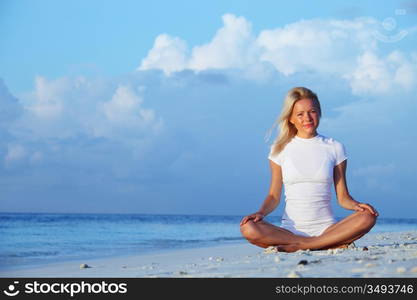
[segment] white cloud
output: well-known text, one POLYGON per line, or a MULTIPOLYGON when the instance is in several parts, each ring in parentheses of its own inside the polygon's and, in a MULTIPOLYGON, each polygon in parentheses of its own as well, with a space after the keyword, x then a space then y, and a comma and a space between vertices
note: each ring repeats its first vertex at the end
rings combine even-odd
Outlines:
POLYGON ((309 71, 311 70, 319 72, 342 74, 350 71, 352 67, 351 63, 355 56, 364 50, 376 49, 376 44, 372 36, 372 32, 371 27, 374 25, 375 21, 369 18, 361 18, 350 21, 326 20, 317 19, 309 20, 303 20, 272 30, 263 30, 259 35, 257 42, 262 49, 262 53, 260 60, 273 64, 277 70, 286 75, 292 74, 296 72, 309 71))
POLYGON ((169 74, 175 71, 180 71, 186 69, 190 69, 198 71, 210 69, 244 68, 256 60, 256 49, 255 40, 252 34, 251 25, 244 17, 237 17, 231 14, 226 14, 222 17, 224 26, 218 30, 211 42, 204 45, 196 46, 192 49, 190 55, 185 41, 177 37, 172 37, 166 34, 162 34, 156 37, 153 47, 149 52, 146 58, 142 60, 139 70, 160 69, 169 74))
POLYGON ((143 100, 137 96, 129 87, 121 85, 117 89, 111 100, 102 104, 102 108, 105 115, 109 121, 116 123, 123 123, 127 122, 129 123, 134 122, 138 120, 136 117, 135 112, 140 112, 141 109, 140 106, 143 100))
POLYGON ((104 102, 98 104, 98 114, 97 122, 92 125, 94 134, 96 136, 109 137, 118 139, 121 136, 125 136, 129 131, 131 139, 140 136, 144 132, 150 135, 156 134, 162 130, 163 124, 162 119, 156 117, 155 111, 151 109, 146 109, 142 107, 143 100, 135 92, 132 88, 124 85, 119 85, 113 95, 110 101, 104 102), (104 118, 99 117, 102 114, 104 118))
POLYGON ((154 46, 149 52, 146 58, 142 59, 141 66, 137 69, 142 70, 155 69, 159 69, 163 70, 166 74, 170 74, 171 72, 178 71, 182 70, 186 68, 186 63, 187 47, 185 42, 179 38, 170 36, 166 34, 160 34, 155 40, 154 46))
POLYGON ((384 58, 380 58, 374 52, 366 52, 359 56, 358 56, 355 70, 344 77, 349 80, 353 94, 381 94, 398 89, 409 91, 414 88, 417 80, 417 61, 414 56, 406 57, 408 56, 397 50, 392 52, 384 58))
POLYGON ((55 118, 60 116, 63 110, 63 103, 60 97, 61 95, 66 93, 70 87, 66 79, 64 78, 49 82, 44 78, 38 75, 35 79, 35 90, 34 94, 36 101, 34 104, 27 108, 33 111, 34 114, 41 118, 55 118))
POLYGON ((143 87, 139 86, 136 88, 110 82, 104 87, 99 83, 83 78, 62 78, 51 80, 38 76, 36 79, 34 92, 23 97, 25 114, 16 124, 13 129, 18 134, 29 135, 52 138, 63 138, 81 135, 99 136, 108 138, 123 139, 135 138, 142 136, 157 134, 163 128, 163 122, 153 109, 144 107, 144 101, 138 94, 143 87))
POLYGON ((223 25, 208 44, 193 46, 190 56, 185 42, 177 37, 171 37, 165 34, 157 37, 153 47, 139 68, 140 70, 155 69, 162 69, 166 74, 187 69, 198 71, 213 69, 238 69, 251 78, 264 77, 268 73, 265 64, 273 66, 277 71, 287 76, 300 72, 311 71, 323 74, 335 76, 348 81, 354 94, 378 94, 383 93, 390 89, 400 88, 413 89, 417 80, 416 61, 413 55, 409 58, 399 51, 394 51, 382 58, 379 52, 379 40, 374 36, 380 22, 372 18, 357 18, 352 20, 316 19, 298 21, 279 28, 261 30, 258 36, 254 36, 250 23, 243 17, 237 17, 231 14, 227 14, 223 17, 223 25))
POLYGON ((109 81, 105 84, 94 79, 78 78, 62 78, 51 80, 38 76, 35 82, 35 87, 33 91, 22 95, 20 101, 23 108, 23 112, 20 117, 5 124, 5 133, 0 131, 0 136, 7 137, 8 141, 5 145, 0 144, 0 152, 3 162, 3 167, 9 169, 45 167, 55 169, 54 165, 72 167, 78 166, 99 172, 100 168, 106 168, 109 173, 121 168, 125 165, 128 170, 132 160, 136 161, 145 159, 151 153, 156 142, 163 133, 164 125, 163 120, 154 109, 148 107, 141 95, 144 86, 114 81, 109 81), (117 161, 119 156, 125 157, 122 161, 117 161))
POLYGON ((254 36, 252 34, 251 24, 244 17, 237 17, 231 14, 227 14, 222 17, 224 26, 219 29, 210 43, 203 45, 194 47, 192 50, 192 54, 186 68, 194 70, 220 69, 235 68, 243 69, 252 64, 256 61, 257 49, 254 36))

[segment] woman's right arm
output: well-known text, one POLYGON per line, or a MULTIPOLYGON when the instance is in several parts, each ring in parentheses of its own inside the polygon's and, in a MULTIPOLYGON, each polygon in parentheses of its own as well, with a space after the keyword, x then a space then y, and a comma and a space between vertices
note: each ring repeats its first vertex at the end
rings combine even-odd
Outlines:
POLYGON ((244 217, 241 222, 240 226, 244 225, 249 220, 253 219, 254 222, 257 222, 261 220, 267 215, 273 211, 278 205, 280 201, 281 194, 282 188, 282 170, 280 166, 270 160, 271 176, 271 180, 269 192, 262 205, 258 212, 249 215, 244 217))

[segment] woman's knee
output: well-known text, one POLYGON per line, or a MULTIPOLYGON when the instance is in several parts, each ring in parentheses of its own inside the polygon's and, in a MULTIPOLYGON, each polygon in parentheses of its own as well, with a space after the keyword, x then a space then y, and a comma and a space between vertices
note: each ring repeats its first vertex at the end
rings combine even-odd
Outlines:
POLYGON ((259 231, 258 225, 251 220, 250 220, 244 224, 245 225, 240 226, 240 230, 243 236, 247 239, 251 241, 255 241, 259 239, 261 236, 260 229, 259 231))
POLYGON ((369 230, 375 225, 377 217, 373 214, 366 210, 367 211, 358 212, 359 216, 360 216, 359 221, 360 219, 360 224, 364 229, 368 229, 369 230))

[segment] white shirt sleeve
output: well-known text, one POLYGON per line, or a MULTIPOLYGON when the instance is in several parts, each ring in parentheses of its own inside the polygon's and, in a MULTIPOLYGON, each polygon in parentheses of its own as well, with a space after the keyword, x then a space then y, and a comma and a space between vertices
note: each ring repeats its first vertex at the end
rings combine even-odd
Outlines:
POLYGON ((342 162, 347 159, 346 151, 344 146, 342 143, 335 141, 334 140, 335 158, 335 166, 340 164, 342 162))
POLYGON ((269 156, 268 154, 268 159, 269 159, 275 163, 281 166, 283 161, 283 151, 279 152, 281 153, 276 154, 272 154, 272 150, 273 146, 272 144, 270 151, 269 156))

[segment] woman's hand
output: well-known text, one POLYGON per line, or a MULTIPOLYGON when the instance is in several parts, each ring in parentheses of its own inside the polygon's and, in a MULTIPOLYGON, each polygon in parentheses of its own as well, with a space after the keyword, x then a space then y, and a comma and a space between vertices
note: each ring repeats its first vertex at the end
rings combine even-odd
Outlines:
POLYGON ((367 210, 372 214, 376 216, 378 216, 379 215, 377 211, 369 204, 363 203, 358 203, 353 209, 353 210, 358 211, 365 211, 367 210))
POLYGON ((253 223, 254 221, 255 223, 262 220, 265 216, 265 215, 259 212, 258 212, 251 214, 247 216, 246 216, 241 220, 240 225, 241 226, 243 225, 250 220, 253 219, 253 223))

